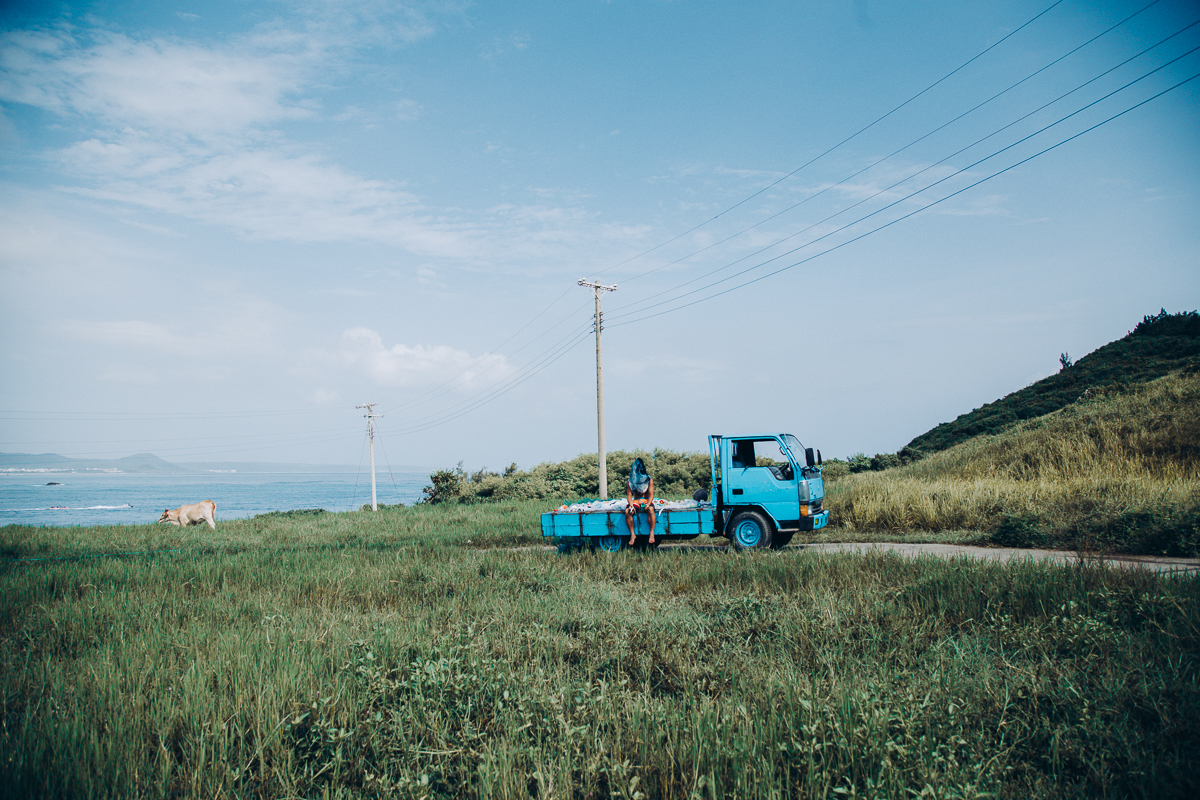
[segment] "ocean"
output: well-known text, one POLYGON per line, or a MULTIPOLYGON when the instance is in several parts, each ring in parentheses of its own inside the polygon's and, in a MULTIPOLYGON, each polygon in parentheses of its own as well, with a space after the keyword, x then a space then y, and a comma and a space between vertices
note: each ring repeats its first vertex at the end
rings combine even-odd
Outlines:
MULTIPOLYGON (((152 474, 39 472, 35 473, 0 473, 0 524, 75 526, 155 523, 164 509, 211 499, 216 505, 216 520, 246 518, 272 511, 319 508, 332 512, 354 510, 371 502, 371 476, 348 473, 273 473, 152 474)), ((427 473, 376 474, 378 504, 414 503, 430 480, 427 473)))

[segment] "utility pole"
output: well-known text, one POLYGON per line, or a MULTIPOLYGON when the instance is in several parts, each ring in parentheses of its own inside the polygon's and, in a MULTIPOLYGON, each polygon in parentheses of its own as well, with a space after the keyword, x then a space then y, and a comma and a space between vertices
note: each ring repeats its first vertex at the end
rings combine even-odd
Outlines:
POLYGON ((373 445, 373 419, 384 416, 381 414, 373 414, 373 406, 378 403, 370 403, 356 406, 359 410, 364 408, 368 411, 364 416, 368 422, 368 433, 370 445, 371 475, 372 499, 372 510, 376 512, 378 508, 377 503, 375 465, 375 461, 373 445))
POLYGON ((596 363, 597 381, 597 394, 599 487, 600 499, 608 498, 604 420, 602 354, 601 334, 602 330, 601 291, 613 291, 617 290, 617 285, 607 286, 580 278, 578 285, 594 289, 595 301, 596 363))

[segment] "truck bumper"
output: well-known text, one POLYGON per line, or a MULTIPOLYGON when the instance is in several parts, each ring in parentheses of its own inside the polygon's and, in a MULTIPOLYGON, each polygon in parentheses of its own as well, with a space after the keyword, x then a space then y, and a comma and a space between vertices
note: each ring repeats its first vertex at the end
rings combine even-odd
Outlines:
POLYGON ((829 511, 822 511, 817 514, 800 518, 800 530, 813 531, 826 527, 828 523, 829 515, 829 511))

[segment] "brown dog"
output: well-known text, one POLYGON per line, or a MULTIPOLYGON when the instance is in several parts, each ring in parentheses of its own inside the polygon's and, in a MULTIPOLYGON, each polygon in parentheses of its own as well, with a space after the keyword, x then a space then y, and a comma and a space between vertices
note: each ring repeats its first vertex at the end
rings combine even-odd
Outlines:
POLYGON ((215 504, 211 499, 199 503, 184 505, 174 510, 166 509, 158 521, 185 527, 192 524, 198 524, 206 521, 210 528, 216 529, 214 516, 215 504))

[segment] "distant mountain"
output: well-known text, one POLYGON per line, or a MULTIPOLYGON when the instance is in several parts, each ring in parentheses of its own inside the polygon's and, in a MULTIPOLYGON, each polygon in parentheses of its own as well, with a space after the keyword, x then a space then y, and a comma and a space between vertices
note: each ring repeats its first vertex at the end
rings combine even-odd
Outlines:
POLYGON ((54 454, 18 454, 0 453, 0 470, 7 471, 86 472, 109 472, 151 474, 186 473, 192 470, 172 464, 150 453, 141 453, 117 459, 77 459, 54 454))
MULTIPOLYGON (((170 463, 151 453, 141 453, 117 459, 77 459, 54 454, 26 454, 0 453, 0 472, 106 472, 132 474, 187 474, 224 472, 231 473, 354 473, 360 471, 360 467, 349 465, 330 465, 258 462, 185 462, 181 464, 170 463)), ((429 472, 426 468, 409 465, 396 465, 389 470, 396 473, 429 472)), ((388 473, 377 468, 379 475, 388 473)))
MULTIPOLYGON (((291 463, 269 462, 180 462, 180 466, 190 471, 201 472, 275 473, 344 473, 369 472, 369 466, 291 463)), ((393 465, 389 471, 397 473, 429 473, 430 469, 412 465, 393 465)), ((377 475, 385 475, 388 470, 377 464, 377 475)))
POLYGON ((1147 382, 1179 369, 1200 370, 1200 312, 1169 314, 1163 310, 1159 314, 1147 316, 1127 335, 1098 349, 1057 373, 936 427, 912 440, 904 449, 924 454, 942 451, 980 434, 996 434, 1018 422, 1047 414, 1071 404, 1088 392, 1102 392, 1106 389, 1147 382))

